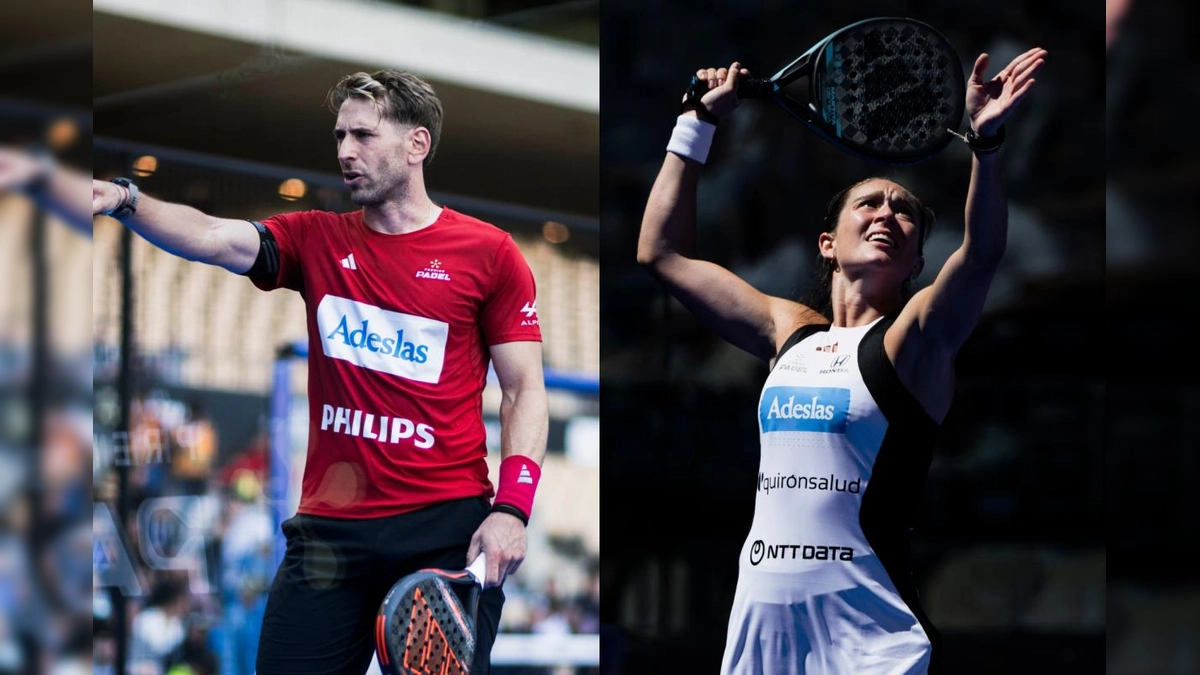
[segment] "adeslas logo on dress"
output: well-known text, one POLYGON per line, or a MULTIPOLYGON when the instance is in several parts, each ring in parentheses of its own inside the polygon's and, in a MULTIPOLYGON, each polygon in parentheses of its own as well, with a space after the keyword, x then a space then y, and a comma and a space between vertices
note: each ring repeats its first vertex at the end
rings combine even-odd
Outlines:
POLYGON ((791 387, 770 387, 765 390, 761 399, 759 414, 762 432, 808 431, 813 432, 844 433, 849 410, 850 390, 843 388, 791 387))

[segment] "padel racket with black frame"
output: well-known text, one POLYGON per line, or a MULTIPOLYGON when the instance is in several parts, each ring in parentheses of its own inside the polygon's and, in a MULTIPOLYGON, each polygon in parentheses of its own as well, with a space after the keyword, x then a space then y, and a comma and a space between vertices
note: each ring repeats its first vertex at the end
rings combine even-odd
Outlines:
POLYGON ((769 78, 746 78, 739 83, 738 96, 744 99, 764 99, 778 105, 835 146, 856 157, 892 163, 909 163, 927 159, 945 148, 962 122, 965 106, 966 81, 960 58, 946 37, 930 25, 910 18, 882 17, 855 22, 832 33, 769 78))
POLYGON ((468 675, 474 658, 476 642, 476 612, 486 569, 486 558, 481 554, 466 570, 424 569, 405 576, 395 583, 385 598, 377 616, 375 630, 377 657, 382 672, 388 675, 468 675))

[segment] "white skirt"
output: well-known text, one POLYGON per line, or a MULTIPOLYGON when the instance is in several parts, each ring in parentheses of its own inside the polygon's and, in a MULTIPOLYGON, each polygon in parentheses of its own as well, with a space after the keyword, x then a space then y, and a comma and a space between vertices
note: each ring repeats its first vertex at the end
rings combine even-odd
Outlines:
POLYGON ((729 622, 727 640, 721 671, 722 675, 926 675, 930 664, 931 644, 927 634, 912 612, 888 589, 867 585, 848 588, 827 587, 809 582, 800 587, 792 584, 797 580, 790 574, 746 574, 744 568, 738 584, 729 622))

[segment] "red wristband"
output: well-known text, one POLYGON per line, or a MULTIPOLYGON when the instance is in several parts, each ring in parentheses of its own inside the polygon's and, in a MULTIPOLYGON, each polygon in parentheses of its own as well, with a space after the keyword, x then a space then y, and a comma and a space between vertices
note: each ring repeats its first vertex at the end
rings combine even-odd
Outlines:
POLYGON ((537 462, 528 456, 512 455, 501 461, 497 491, 493 506, 504 504, 513 507, 525 515, 527 520, 531 512, 537 485, 541 475, 541 469, 537 462))

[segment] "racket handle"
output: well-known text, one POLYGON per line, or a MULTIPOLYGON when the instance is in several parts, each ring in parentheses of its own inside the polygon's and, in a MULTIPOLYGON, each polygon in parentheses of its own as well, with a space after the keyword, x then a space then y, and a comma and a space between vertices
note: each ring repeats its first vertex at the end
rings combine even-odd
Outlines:
POLYGON ((737 92, 739 98, 744 99, 758 99, 770 97, 774 90, 774 86, 770 79, 753 78, 750 78, 739 81, 737 92))
POLYGON ((481 552, 475 560, 467 567, 466 571, 474 577, 478 585, 482 586, 485 583, 487 567, 486 562, 486 556, 481 552))

